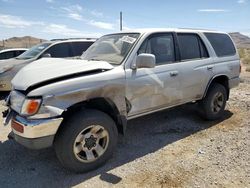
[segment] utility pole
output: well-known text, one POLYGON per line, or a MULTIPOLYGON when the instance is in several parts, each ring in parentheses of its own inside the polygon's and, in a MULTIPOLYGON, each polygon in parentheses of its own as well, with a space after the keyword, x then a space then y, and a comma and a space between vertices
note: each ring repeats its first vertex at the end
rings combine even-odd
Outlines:
POLYGON ((122 17, 122 11, 120 11, 120 31, 122 31, 122 20, 123 22, 122 17))

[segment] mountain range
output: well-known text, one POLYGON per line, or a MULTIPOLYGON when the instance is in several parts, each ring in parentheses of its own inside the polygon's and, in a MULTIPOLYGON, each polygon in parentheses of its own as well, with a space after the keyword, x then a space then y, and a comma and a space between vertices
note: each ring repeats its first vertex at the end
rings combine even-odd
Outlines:
POLYGON ((37 38, 30 36, 26 36, 22 37, 14 37, 4 40, 0 41, 0 49, 6 48, 4 49, 11 48, 29 48, 39 43, 46 41, 47 40, 37 38))
MULTIPOLYGON (((0 41, 0 49, 7 48, 15 48, 20 47, 29 48, 32 47, 32 46, 47 40, 37 38, 30 36, 26 36, 22 37, 13 37, 6 40, 4 40, 0 41)), ((238 32, 231 32, 233 33, 229 33, 232 38, 234 41, 238 49, 239 48, 246 48, 250 49, 250 39, 249 37, 238 32)))
POLYGON ((235 43, 238 49, 239 48, 246 48, 250 49, 250 39, 249 37, 238 32, 232 32, 234 33, 229 33, 235 43))

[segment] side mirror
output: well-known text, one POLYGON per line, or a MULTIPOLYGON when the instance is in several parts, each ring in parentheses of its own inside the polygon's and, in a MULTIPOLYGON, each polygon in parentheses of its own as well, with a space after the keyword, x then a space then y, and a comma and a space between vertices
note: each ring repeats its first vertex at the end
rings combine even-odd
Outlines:
POLYGON ((40 57, 45 58, 50 58, 51 56, 51 54, 47 53, 44 54, 40 57))
POLYGON ((134 68, 154 68, 155 66, 155 61, 156 63, 155 56, 156 55, 143 53, 138 55, 136 60, 136 64, 134 68))

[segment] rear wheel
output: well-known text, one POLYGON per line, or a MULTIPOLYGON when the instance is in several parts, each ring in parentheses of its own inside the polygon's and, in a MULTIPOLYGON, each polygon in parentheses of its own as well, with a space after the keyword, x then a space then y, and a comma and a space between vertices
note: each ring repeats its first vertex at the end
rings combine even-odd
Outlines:
POLYGON ((55 150, 58 158, 64 167, 70 170, 77 172, 85 172, 96 168, 100 166, 106 162, 111 157, 116 145, 117 141, 118 134, 116 126, 114 121, 106 114, 100 111, 94 110, 84 110, 74 115, 66 120, 57 134, 54 144, 55 150))
POLYGON ((216 83, 215 83, 211 85, 206 96, 200 103, 201 113, 202 117, 208 120, 215 120, 221 117, 223 114, 225 108, 227 96, 227 93, 225 88, 223 85, 216 83))

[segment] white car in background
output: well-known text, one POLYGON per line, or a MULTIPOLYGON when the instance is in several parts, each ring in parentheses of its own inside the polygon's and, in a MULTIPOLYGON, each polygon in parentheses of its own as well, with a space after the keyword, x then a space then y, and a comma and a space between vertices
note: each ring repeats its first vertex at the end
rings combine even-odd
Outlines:
MULTIPOLYGON (((85 51, 94 43, 96 39, 93 39, 85 38, 83 39, 57 39, 49 41, 44 42, 34 46, 28 50, 24 53, 14 58, 0 61, 0 91, 10 91, 11 89, 11 81, 12 79, 21 68, 32 62, 45 57, 49 58, 71 58, 80 57, 84 51, 85 51)), ((39 74, 39 71, 38 73, 35 74, 39 74)))
POLYGON ((20 55, 29 49, 25 48, 12 48, 10 49, 5 49, 0 51, 0 60, 8 59, 16 57, 20 55))

